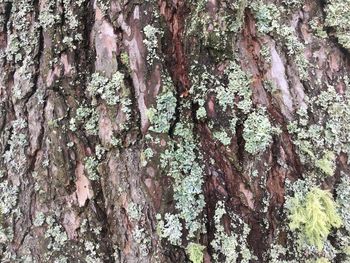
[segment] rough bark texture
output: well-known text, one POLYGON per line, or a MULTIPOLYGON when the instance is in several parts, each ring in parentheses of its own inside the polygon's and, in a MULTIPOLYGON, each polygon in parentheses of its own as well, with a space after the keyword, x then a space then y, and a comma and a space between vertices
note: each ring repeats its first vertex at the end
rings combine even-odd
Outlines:
POLYGON ((273 1, 173 0, 0 0, 0 262, 7 262, 325 262, 346 262, 350 246, 350 226, 348 166, 350 108, 348 90, 350 86, 349 42, 345 35, 350 32, 350 21, 339 18, 339 25, 333 18, 335 11, 341 17, 350 17, 348 1, 277 0, 273 1), (323 247, 316 249, 300 225, 293 229, 291 224, 296 195, 301 199, 316 188, 330 190, 343 226, 327 225, 331 232, 323 238, 323 247))

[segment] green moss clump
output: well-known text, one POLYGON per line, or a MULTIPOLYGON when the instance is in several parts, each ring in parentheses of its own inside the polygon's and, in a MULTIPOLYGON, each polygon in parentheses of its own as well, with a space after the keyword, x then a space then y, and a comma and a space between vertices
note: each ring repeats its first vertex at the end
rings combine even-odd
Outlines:
POLYGON ((314 187, 307 193, 305 197, 297 196, 291 199, 292 204, 290 208, 290 214, 289 216, 290 222, 289 226, 291 230, 299 230, 308 243, 315 246, 318 250, 322 250, 325 242, 330 232, 332 227, 338 228, 342 225, 342 221, 337 211, 335 203, 330 193, 317 187, 314 187))

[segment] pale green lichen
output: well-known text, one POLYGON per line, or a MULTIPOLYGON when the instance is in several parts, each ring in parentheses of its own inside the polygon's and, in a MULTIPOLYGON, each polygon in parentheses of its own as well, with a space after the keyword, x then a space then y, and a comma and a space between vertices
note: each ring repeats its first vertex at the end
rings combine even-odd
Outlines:
POLYGON ((250 76, 245 73, 236 62, 231 62, 231 63, 227 70, 228 78, 228 83, 227 87, 221 86, 220 85, 216 91, 217 93, 216 99, 225 112, 229 105, 231 109, 236 105, 241 111, 246 114, 251 111, 252 105, 252 101, 251 99, 252 93, 250 85, 251 83, 250 76), (240 100, 235 104, 235 99, 236 95, 240 100))
POLYGON ((327 32, 325 31, 323 23, 317 18, 315 18, 309 22, 309 24, 315 35, 323 39, 326 39, 328 36, 327 32))
POLYGON ((307 165, 308 171, 319 176, 323 174, 330 176, 334 174, 336 166, 336 155, 342 152, 346 153, 350 153, 350 145, 348 136, 350 128, 348 124, 350 120, 349 93, 347 92, 343 95, 338 94, 333 86, 328 85, 328 89, 321 91, 319 95, 311 98, 308 110, 304 109, 297 110, 298 120, 291 122, 288 126, 289 132, 295 135, 293 141, 297 147, 301 161, 307 165), (317 124, 309 114, 317 111, 318 119, 317 124))
POLYGON ((93 156, 89 156, 84 159, 84 167, 86 172, 89 179, 94 181, 99 179, 99 177, 98 173, 97 168, 99 164, 98 160, 93 156))
POLYGON ((158 220, 157 228, 159 236, 166 239, 173 245, 180 245, 181 243, 182 232, 183 228, 178 215, 171 214, 167 212, 164 216, 165 224, 163 220, 159 220, 161 219, 161 215, 158 215, 158 220))
POLYGON ((7 215, 16 207, 18 199, 18 194, 19 190, 18 187, 13 185, 6 180, 4 180, 4 181, 0 183, 0 211, 1 215, 7 215))
POLYGON ((97 250, 98 250, 100 246, 97 242, 97 244, 91 241, 88 240, 84 242, 84 248, 87 253, 87 255, 85 259, 86 263, 103 263, 102 259, 98 256, 97 250))
POLYGON ((119 101, 120 99, 118 93, 124 86, 124 75, 119 72, 115 72, 110 79, 101 75, 100 73, 93 73, 91 77, 91 81, 89 83, 87 87, 87 90, 91 96, 95 96, 98 95, 104 100, 105 100, 108 105, 116 105, 119 101))
POLYGON ((284 24, 283 18, 284 8, 280 6, 278 8, 275 4, 269 3, 265 3, 261 1, 253 1, 250 5, 252 9, 257 20, 256 23, 258 31, 262 34, 276 34, 278 38, 280 38, 282 42, 285 46, 289 57, 293 57, 301 78, 302 79, 306 79, 308 76, 308 70, 309 64, 307 59, 304 53, 305 47, 304 45, 298 38, 294 28, 284 24))
POLYGON ((286 262, 281 259, 285 257, 287 250, 288 249, 278 244, 273 244, 270 249, 269 251, 268 258, 269 256, 268 261, 270 263, 283 263, 286 262))
POLYGON ((203 178, 203 168, 199 161, 201 160, 201 155, 198 155, 197 150, 197 143, 194 137, 191 129, 191 125, 182 123, 178 123, 173 134, 180 139, 176 142, 169 143, 169 147, 161 155, 161 167, 167 170, 168 175, 174 180, 173 186, 174 192, 174 200, 177 202, 175 206, 179 213, 180 218, 184 220, 186 228, 189 232, 188 233, 189 238, 193 237, 195 233, 201 229, 201 224, 198 218, 205 205, 204 197, 202 192, 203 178))
POLYGON ((60 15, 56 13, 55 12, 55 2, 53 1, 47 1, 43 8, 40 12, 38 17, 40 26, 42 26, 44 30, 47 30, 51 28, 57 23, 60 21, 60 15))
POLYGON ((243 222, 238 216, 232 213, 230 214, 231 222, 231 228, 235 231, 232 231, 231 235, 226 234, 224 227, 221 223, 222 218, 227 213, 223 202, 219 201, 216 207, 214 219, 215 225, 215 231, 214 238, 211 244, 214 250, 213 259, 214 257, 215 262, 224 262, 226 263, 237 262, 240 257, 240 262, 245 263, 251 262, 249 261, 256 259, 252 254, 248 247, 247 242, 247 238, 250 232, 248 225, 243 222), (219 255, 223 255, 226 261, 219 261, 219 255))
POLYGON ((132 219, 137 221, 140 220, 141 216, 141 210, 140 205, 137 204, 133 202, 132 202, 128 204, 127 211, 128 216, 132 219))
POLYGON ((272 141, 272 133, 273 129, 268 117, 266 114, 265 110, 260 110, 251 113, 248 117, 244 123, 243 137, 245 141, 245 150, 252 154, 256 154, 265 150, 272 141))
POLYGON ((193 9, 192 14, 186 22, 186 35, 190 37, 194 35, 202 40, 205 46, 216 52, 215 54, 219 57, 224 56, 230 56, 229 49, 231 46, 231 41, 241 29, 244 22, 244 18, 245 10, 248 5, 248 1, 246 0, 233 1, 224 3, 228 6, 218 5, 218 9, 216 11, 216 15, 214 16, 207 12, 206 6, 207 2, 202 0, 200 1, 191 1, 193 9))
POLYGON ((76 118, 71 118, 69 124, 69 129, 72 131, 76 131, 78 123, 82 124, 85 129, 86 133, 89 135, 97 135, 98 131, 98 125, 99 115, 95 108, 91 108, 86 106, 80 106, 76 111, 76 118))
POLYGON ((336 35, 340 44, 345 48, 350 49, 350 18, 349 20, 350 14, 350 0, 328 0, 325 10, 326 15, 325 24, 328 26, 333 27, 336 31, 336 35))
POLYGON ((231 144, 231 137, 229 137, 227 133, 224 131, 220 131, 218 132, 214 132, 213 134, 214 138, 221 142, 224 146, 227 146, 231 144))
POLYGON ((27 163, 27 157, 25 152, 25 148, 28 144, 28 136, 26 130, 28 125, 26 119, 20 118, 12 122, 12 133, 10 139, 7 143, 9 146, 8 150, 6 150, 2 156, 5 163, 8 164, 9 168, 13 169, 17 173, 24 172, 26 161, 27 163))
POLYGON ((151 123, 150 130, 159 133, 166 133, 169 131, 171 123, 175 118, 175 113, 177 104, 177 100, 172 90, 173 87, 170 80, 164 80, 163 85, 163 92, 157 96, 156 108, 148 108, 147 115, 151 123))
POLYGON ((158 43, 159 36, 160 37, 162 37, 163 33, 160 29, 156 28, 151 25, 146 25, 143 30, 145 35, 145 40, 144 38, 143 42, 146 46, 147 50, 147 61, 151 64, 153 63, 154 59, 159 59, 159 57, 157 53, 158 43))
POLYGON ((49 242, 47 246, 49 250, 58 251, 59 251, 66 242, 68 239, 68 237, 66 233, 62 228, 51 215, 46 218, 46 222, 48 226, 46 231, 45 233, 45 237, 49 239, 49 242))
POLYGON ((143 228, 141 228, 137 225, 133 231, 133 238, 139 245, 140 256, 145 257, 149 254, 151 243, 151 241, 149 237, 147 237, 147 233, 145 229, 143 228))
POLYGON ((316 161, 315 164, 318 168, 320 168, 323 173, 328 176, 333 176, 336 168, 335 159, 336 157, 334 153, 330 151, 328 151, 323 155, 322 159, 316 161))
POLYGON ((38 212, 40 213, 37 213, 33 222, 33 225, 37 227, 42 226, 45 222, 45 218, 46 220, 45 214, 42 212, 38 212))
POLYGON ((348 175, 344 173, 341 173, 341 181, 339 185, 337 186, 336 191, 337 196, 336 201, 339 207, 339 211, 340 215, 342 218, 343 224, 348 233, 350 234, 350 179, 348 175))
POLYGON ((187 247, 186 246, 186 251, 189 256, 189 260, 190 259, 192 263, 203 263, 204 258, 204 254, 203 251, 205 248, 206 247, 196 243, 189 243, 187 247))
POLYGON ((151 148, 147 148, 142 152, 141 157, 141 162, 142 166, 146 166, 148 161, 154 156, 154 152, 151 148))

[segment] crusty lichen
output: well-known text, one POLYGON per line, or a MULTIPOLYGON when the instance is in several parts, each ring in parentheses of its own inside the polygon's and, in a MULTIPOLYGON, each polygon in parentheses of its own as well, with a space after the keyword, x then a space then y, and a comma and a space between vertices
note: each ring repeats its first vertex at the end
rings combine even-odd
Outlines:
POLYGON ((151 124, 150 130, 159 133, 164 133, 169 131, 171 123, 175 118, 175 112, 177 104, 177 100, 172 90, 173 88, 170 79, 165 79, 163 82, 163 89, 162 93, 157 96, 157 103, 156 108, 150 107, 148 110, 147 114, 151 124))
MULTIPOLYGON (((309 63, 304 53, 305 48, 304 45, 298 38, 294 28, 288 25, 284 24, 284 18, 283 14, 287 11, 283 6, 278 6, 274 4, 270 3, 265 3, 262 1, 252 1, 250 5, 252 9, 257 20, 256 22, 257 28, 259 33, 264 34, 275 34, 279 38, 286 48, 289 57, 293 57, 301 79, 305 79, 308 77, 308 73, 309 63)), ((298 1, 291 3, 293 1, 285 1, 293 5, 297 4, 298 1)))
POLYGON ((94 96, 98 95, 104 100, 105 100, 108 105, 115 105, 120 101, 119 94, 120 90, 124 87, 124 76, 123 74, 119 72, 115 72, 110 79, 104 76, 97 72, 92 74, 91 79, 87 87, 87 90, 91 96, 96 97, 94 96))
POLYGON ((186 249, 188 256, 189 254, 189 259, 194 263, 202 263, 204 259, 204 255, 203 251, 205 248, 206 247, 196 243, 189 243, 186 249))
POLYGON ((252 154, 256 154, 265 150, 272 141, 272 126, 267 115, 266 114, 265 110, 259 110, 250 114, 244 123, 243 137, 245 141, 245 150, 252 154))
POLYGON ((246 263, 250 262, 255 259, 248 246, 247 242, 247 238, 250 232, 248 225, 244 223, 242 219, 234 213, 230 213, 232 233, 229 235, 225 232, 225 228, 221 223, 222 218, 227 213, 223 202, 219 201, 216 207, 214 219, 215 225, 215 232, 213 241, 211 243, 212 248, 213 246, 214 252, 213 257, 216 262, 223 262, 227 263, 234 262, 238 262, 239 257, 240 258, 239 262, 246 263), (225 261, 219 261, 219 256, 221 255, 225 257, 225 261))
POLYGON ((158 44, 158 40, 161 36, 162 38, 163 33, 160 29, 155 27, 151 25, 146 25, 143 30, 144 34, 145 34, 145 38, 142 42, 146 45, 147 51, 147 62, 151 64, 153 64, 154 59, 159 59, 158 52, 157 54, 158 44))
POLYGON ((350 0, 328 0, 325 10, 326 15, 325 24, 328 26, 333 27, 336 31, 336 35, 340 44, 344 47, 350 50, 350 18, 349 20, 350 12, 350 0))

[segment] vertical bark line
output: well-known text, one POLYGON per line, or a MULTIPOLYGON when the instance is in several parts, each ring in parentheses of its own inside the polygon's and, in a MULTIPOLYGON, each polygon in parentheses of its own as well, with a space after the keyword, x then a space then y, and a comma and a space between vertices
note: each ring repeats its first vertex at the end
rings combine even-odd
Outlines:
POLYGON ((124 31, 123 38, 124 45, 128 48, 129 59, 130 63, 131 75, 133 82, 134 89, 138 105, 138 109, 140 116, 141 126, 141 130, 142 134, 145 134, 149 126, 149 122, 148 118, 146 114, 147 110, 146 101, 147 103, 147 95, 145 74, 146 70, 144 63, 145 56, 145 52, 144 45, 142 41, 142 33, 140 23, 142 9, 141 10, 141 5, 135 5, 129 17, 124 18, 124 14, 119 6, 120 12, 117 20, 119 25, 122 29, 124 31))

